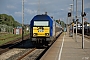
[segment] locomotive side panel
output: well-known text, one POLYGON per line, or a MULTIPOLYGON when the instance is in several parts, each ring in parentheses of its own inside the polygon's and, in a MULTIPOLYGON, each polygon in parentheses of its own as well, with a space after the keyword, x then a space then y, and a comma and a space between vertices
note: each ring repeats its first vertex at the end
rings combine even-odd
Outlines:
POLYGON ((56 33, 56 38, 62 31, 62 29, 60 24, 56 23, 56 29, 55 27, 56 31, 55 30, 56 33))

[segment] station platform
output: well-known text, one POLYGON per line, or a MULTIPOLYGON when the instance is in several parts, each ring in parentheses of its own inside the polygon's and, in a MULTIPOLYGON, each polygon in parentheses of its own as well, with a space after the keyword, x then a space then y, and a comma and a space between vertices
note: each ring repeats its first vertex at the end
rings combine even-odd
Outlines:
POLYGON ((78 35, 77 37, 77 41, 75 38, 75 35, 73 39, 73 37, 69 37, 69 35, 66 31, 66 34, 64 33, 61 34, 60 37, 58 37, 54 44, 49 48, 51 49, 47 49, 49 50, 44 54, 40 60, 90 60, 90 39, 85 38, 84 41, 84 49, 82 49, 82 37, 78 35))

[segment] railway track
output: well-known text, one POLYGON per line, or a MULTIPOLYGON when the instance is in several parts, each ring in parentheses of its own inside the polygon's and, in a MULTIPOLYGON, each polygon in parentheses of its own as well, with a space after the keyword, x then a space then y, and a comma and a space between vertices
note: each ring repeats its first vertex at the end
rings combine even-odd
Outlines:
MULTIPOLYGON (((0 55, 5 52, 9 50, 11 50, 9 49, 16 45, 20 43, 22 40, 22 38, 18 38, 18 39, 8 42, 1 46, 0 47, 0 55)), ((26 40, 31 36, 28 35, 24 37, 24 40, 26 40)))
MULTIPOLYGON (((2 51, 1 55, 0 56, 0 60, 16 60, 21 56, 27 52, 30 51, 32 51, 32 46, 29 39, 27 40, 23 40, 23 41, 18 43, 15 45, 16 44, 7 46, 3 49, 3 48, 0 49, 0 53, 2 51)), ((2 45, 2 47, 3 47, 3 46, 2 45)))
POLYGON ((0 59, 3 60, 14 60, 18 59, 18 57, 22 55, 28 51, 32 49, 23 49, 15 48, 13 49, 12 49, 6 52, 1 55, 0 54, 0 59))
POLYGON ((45 49, 39 49, 33 48, 33 49, 22 56, 18 59, 16 60, 37 60, 37 59, 40 55, 45 49))
POLYGON ((21 60, 22 59, 29 54, 37 48, 33 48, 33 49, 21 56, 16 60, 21 60))
POLYGON ((23 59, 24 60, 29 59, 34 60, 43 52, 45 48, 36 48, 32 47, 32 46, 29 39, 27 40, 26 40, 20 43, 15 46, 12 47, 8 47, 4 50, 9 50, 5 52, 6 51, 2 52, 2 54, 0 56, 0 60, 22 60, 23 59))
MULTIPOLYGON (((1 54, 0 57, 1 60, 39 60, 42 56, 42 55, 46 54, 45 53, 51 46, 54 42, 49 46, 48 47, 44 47, 34 48, 34 47, 31 42, 29 38, 28 40, 24 40, 24 41, 18 44, 17 45, 10 48, 9 46, 8 50, 9 49, 8 51, 1 54)), ((55 39, 56 40, 58 37, 55 39)), ((7 49, 8 48, 6 48, 6 49, 7 49)))
POLYGON ((1 55, 0 58, 2 60, 36 60, 39 56, 45 49, 38 49, 34 48, 30 49, 32 48, 28 49, 19 49, 13 48, 15 49, 10 50, 7 52, 1 55))
MULTIPOLYGON (((39 48, 34 48, 28 52, 18 58, 17 60, 39 60, 45 53, 52 45, 55 41, 53 41, 50 45, 50 46, 43 48, 41 48, 37 49, 39 48)), ((59 35, 55 38, 57 39, 60 35, 59 35)))

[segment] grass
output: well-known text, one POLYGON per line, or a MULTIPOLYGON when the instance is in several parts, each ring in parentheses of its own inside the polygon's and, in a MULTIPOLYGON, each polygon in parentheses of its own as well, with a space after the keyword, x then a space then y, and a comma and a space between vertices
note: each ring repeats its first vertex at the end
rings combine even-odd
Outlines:
MULTIPOLYGON (((21 38, 22 36, 22 35, 10 34, 5 33, 7 34, 1 34, 0 32, 0 45, 2 45, 10 41, 12 41, 18 38, 21 38)), ((28 32, 27 31, 24 35, 24 36, 30 33, 28 32)))

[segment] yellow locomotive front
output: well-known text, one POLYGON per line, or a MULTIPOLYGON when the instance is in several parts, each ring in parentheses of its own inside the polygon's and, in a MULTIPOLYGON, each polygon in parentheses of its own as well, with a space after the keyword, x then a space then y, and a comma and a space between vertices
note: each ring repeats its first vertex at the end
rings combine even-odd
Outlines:
POLYGON ((49 21, 34 21, 34 25, 32 29, 32 42, 35 43, 36 46, 38 44, 48 45, 49 42, 49 39, 48 38, 50 38, 50 26, 49 26, 49 21), (48 39, 48 40, 47 39, 48 39), (47 41, 46 41, 47 40, 47 41))
POLYGON ((48 26, 49 22, 47 21, 34 21, 33 32, 33 37, 41 37, 39 38, 45 37, 49 37, 50 35, 50 27, 48 26))
POLYGON ((50 27, 47 27, 41 26, 39 27, 33 27, 33 37, 42 37, 40 38, 46 37, 50 37, 50 27))

